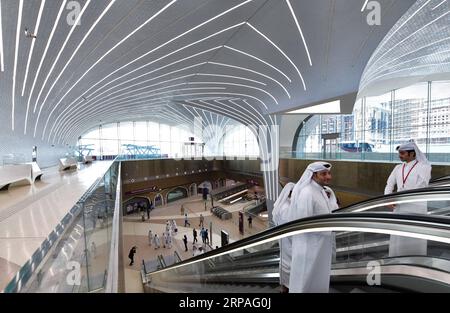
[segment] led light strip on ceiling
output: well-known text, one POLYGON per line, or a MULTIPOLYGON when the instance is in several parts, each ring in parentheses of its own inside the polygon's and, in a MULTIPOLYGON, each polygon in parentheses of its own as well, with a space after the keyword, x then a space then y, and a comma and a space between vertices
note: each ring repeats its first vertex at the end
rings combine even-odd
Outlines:
MULTIPOLYGON (((129 38, 158 16, 161 14, 173 4, 178 0, 173 0, 168 4, 147 20, 137 28, 130 33, 119 42, 110 49, 97 60, 75 83, 73 83, 69 89, 60 99, 54 106, 48 117, 46 124, 45 124, 42 136, 42 140, 44 140, 44 134, 49 120, 52 114, 67 95, 90 71, 108 55, 119 46, 129 38)), ((35 129, 36 131, 39 121, 39 117, 36 121, 35 129)))
POLYGON ((18 20, 16 28, 16 37, 15 50, 14 65, 13 74, 12 95, 12 103, 11 122, 11 126, 13 131, 14 131, 15 109, 15 93, 16 81, 16 77, 18 58, 19 47, 21 28, 22 17, 23 7, 23 0, 19 0, 18 20))
MULTIPOLYGON (((78 45, 67 62, 66 61, 65 65, 56 78, 53 83, 44 99, 43 103, 45 103, 47 100, 51 92, 60 78, 63 74, 77 53, 78 51, 87 39, 98 24, 107 13, 115 2, 117 0, 112 0, 109 4, 92 25, 88 31, 78 45)), ((27 110, 27 115, 28 113, 28 108, 27 110)))
MULTIPOLYGON (((27 77, 28 79, 29 68, 36 40, 34 39, 33 38, 29 54, 25 72, 25 76, 23 82, 23 86, 21 95, 23 98, 26 87, 27 77)), ((34 29, 34 35, 37 36, 39 31, 40 23, 42 16, 42 15, 46 0, 42 0, 37 19, 35 31, 34 29)), ((29 112, 29 106, 30 102, 27 102, 26 114, 24 124, 24 135, 26 135, 27 131, 28 118, 29 112)))
MULTIPOLYGON (((195 30, 220 17, 254 0, 248 0, 227 10, 204 22, 173 38, 165 43, 150 51, 129 63, 129 64, 133 63, 151 53, 178 39, 195 30)), ((112 48, 91 66, 69 89, 60 99, 54 106, 53 110, 50 113, 46 123, 44 127, 43 134, 43 138, 48 123, 51 116, 54 111, 59 105, 71 90, 78 84, 89 71, 94 67, 107 55, 127 39, 141 28, 144 26, 142 25, 136 29, 112 48)), ((147 21, 145 24, 161 13, 172 4, 177 0, 174 0, 147 21)))

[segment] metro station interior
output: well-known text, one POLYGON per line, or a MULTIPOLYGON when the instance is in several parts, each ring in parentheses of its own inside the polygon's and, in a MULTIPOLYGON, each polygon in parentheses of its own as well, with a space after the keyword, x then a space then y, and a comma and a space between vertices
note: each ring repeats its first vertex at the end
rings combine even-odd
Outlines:
POLYGON ((450 292, 450 1, 444 0, 87 0, 0 0, 0 283, 0 291, 7 293, 282 293, 306 292, 357 293, 450 292), (319 202, 302 183, 310 170, 307 187, 315 184, 326 191, 323 201, 333 204, 321 211, 319 202), (325 284, 309 283, 314 271, 321 271, 325 284), (396 174, 404 182, 387 191, 396 174), (294 217, 279 222, 280 211, 294 217), (319 180, 320 172, 330 176, 327 182, 319 180), (402 253, 392 254, 393 244, 402 253), (326 167, 317 171, 312 164, 326 167), (329 248, 322 242, 331 238, 329 248))

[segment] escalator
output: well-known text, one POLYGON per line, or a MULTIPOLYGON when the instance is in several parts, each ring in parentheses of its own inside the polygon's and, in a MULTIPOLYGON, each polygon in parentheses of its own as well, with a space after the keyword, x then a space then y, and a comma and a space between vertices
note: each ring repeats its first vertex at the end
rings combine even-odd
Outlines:
POLYGON ((333 214, 317 216, 299 220, 279 226, 205 254, 144 275, 144 289, 148 292, 225 292, 266 293, 279 292, 279 273, 280 253, 278 245, 279 239, 308 232, 333 232, 336 238, 336 253, 333 259, 330 292, 450 292, 450 203, 450 192, 448 187, 440 185, 427 188, 408 191, 379 197, 337 210, 333 214), (389 258, 389 243, 391 235, 428 241, 425 255, 403 255, 389 258), (425 204, 428 209, 428 214, 393 214, 389 204, 425 204), (380 284, 369 279, 373 270, 380 274, 380 284))

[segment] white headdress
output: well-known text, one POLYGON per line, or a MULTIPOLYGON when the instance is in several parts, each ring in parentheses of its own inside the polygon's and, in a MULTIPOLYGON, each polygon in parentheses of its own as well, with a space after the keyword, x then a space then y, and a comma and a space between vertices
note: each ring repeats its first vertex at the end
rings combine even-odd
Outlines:
POLYGON ((283 212, 287 207, 284 205, 288 199, 290 193, 293 189, 295 185, 294 183, 290 182, 285 185, 278 198, 274 204, 274 208, 272 212, 273 220, 276 224, 280 224, 280 222, 283 218, 282 216, 284 212, 283 212))
POLYGON ((398 151, 414 151, 416 155, 416 160, 425 164, 429 164, 429 162, 426 157, 424 153, 420 150, 416 144, 413 139, 412 139, 407 142, 398 146, 396 149, 398 151))
POLYGON ((313 173, 319 172, 325 170, 330 170, 331 168, 331 164, 326 162, 315 162, 308 165, 300 179, 296 184, 292 192, 291 199, 295 198, 294 195, 297 195, 306 185, 310 183, 313 175, 313 173))

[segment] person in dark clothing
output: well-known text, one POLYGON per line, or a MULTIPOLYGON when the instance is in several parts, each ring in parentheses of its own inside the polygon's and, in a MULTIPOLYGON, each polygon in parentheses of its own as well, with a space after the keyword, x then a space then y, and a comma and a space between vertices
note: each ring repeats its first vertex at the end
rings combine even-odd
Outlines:
POLYGON ((197 238, 197 232, 195 228, 193 228, 193 244, 197 242, 198 241, 197 238))
POLYGON ((185 250, 187 253, 188 249, 187 244, 188 242, 187 237, 188 236, 184 235, 183 240, 183 242, 185 246, 185 250))
POLYGON ((130 251, 128 256, 131 261, 129 265, 132 266, 134 263, 134 256, 136 252, 137 247, 135 246, 133 246, 130 251))
POLYGON ((248 221, 249 228, 252 228, 252 216, 250 215, 249 214, 248 221))
POLYGON ((204 235, 205 237, 204 243, 207 244, 205 243, 209 244, 209 240, 208 229, 205 229, 204 235))

